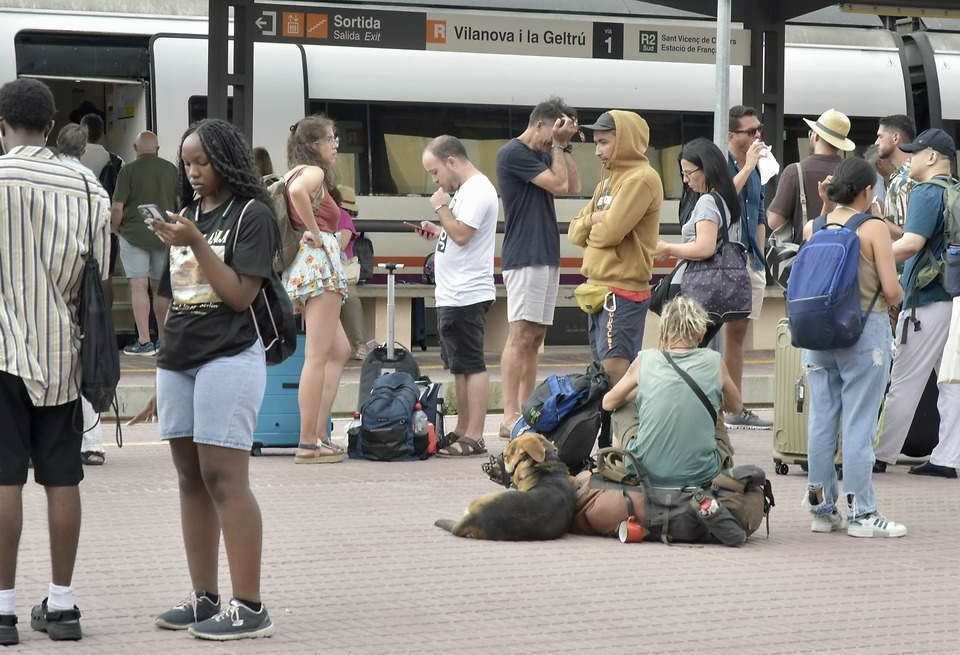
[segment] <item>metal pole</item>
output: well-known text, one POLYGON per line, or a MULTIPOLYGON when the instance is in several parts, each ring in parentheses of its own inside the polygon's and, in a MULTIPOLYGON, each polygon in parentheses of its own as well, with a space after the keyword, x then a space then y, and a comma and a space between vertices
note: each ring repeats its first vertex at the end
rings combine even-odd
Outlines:
POLYGON ((228 56, 229 4, 220 0, 210 0, 208 8, 208 52, 207 117, 214 118, 227 119, 228 109, 228 56))
POLYGON ((717 27, 715 77, 715 87, 716 99, 714 121, 714 142, 723 153, 727 151, 727 142, 730 76, 730 36, 731 14, 731 0, 717 0, 717 27))

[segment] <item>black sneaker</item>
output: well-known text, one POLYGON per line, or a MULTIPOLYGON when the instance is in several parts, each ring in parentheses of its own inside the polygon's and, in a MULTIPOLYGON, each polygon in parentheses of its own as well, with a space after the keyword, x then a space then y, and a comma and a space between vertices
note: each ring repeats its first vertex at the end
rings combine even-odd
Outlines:
POLYGON ((68 640, 76 641, 83 637, 79 620, 81 616, 79 609, 75 606, 70 610, 49 610, 46 597, 41 604, 33 607, 31 613, 31 627, 35 630, 47 633, 51 640, 59 641, 68 640))
POLYGON ((219 601, 216 603, 204 594, 199 595, 195 592, 191 592, 190 596, 177 605, 156 617, 155 625, 160 628, 174 630, 185 630, 194 624, 205 620, 217 615, 220 611, 219 601))
POLYGON ((188 629, 189 634, 200 639, 223 641, 249 638, 270 637, 275 629, 264 605, 261 605, 260 611, 256 612, 233 598, 227 607, 218 614, 204 621, 191 625, 188 629))
POLYGON ((0 645, 6 646, 9 645, 14 645, 19 643, 19 637, 16 625, 17 619, 16 615, 10 615, 0 614, 0 645))

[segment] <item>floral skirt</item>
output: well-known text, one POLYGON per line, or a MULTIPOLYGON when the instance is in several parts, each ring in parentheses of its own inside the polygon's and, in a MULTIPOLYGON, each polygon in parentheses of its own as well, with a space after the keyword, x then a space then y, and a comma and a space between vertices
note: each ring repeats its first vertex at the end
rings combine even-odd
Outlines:
POLYGON ((340 248, 335 235, 327 232, 319 232, 321 246, 302 244, 293 262, 284 272, 282 277, 285 288, 294 306, 296 312, 301 312, 307 301, 326 292, 338 293, 345 299, 347 295, 347 282, 343 267, 340 248))

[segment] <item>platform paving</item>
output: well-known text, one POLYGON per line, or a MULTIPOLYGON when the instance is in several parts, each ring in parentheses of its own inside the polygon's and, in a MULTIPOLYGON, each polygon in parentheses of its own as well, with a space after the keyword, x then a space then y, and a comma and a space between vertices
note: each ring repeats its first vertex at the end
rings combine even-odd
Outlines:
MULTIPOLYGON (((157 441, 156 424, 127 429, 124 449, 109 448, 106 467, 87 468, 83 484, 84 522, 75 582, 86 637, 77 644, 54 643, 29 628, 29 606, 44 596, 49 573, 42 491, 31 483, 25 494, 25 522, 18 576, 22 644, 2 651, 12 653, 168 654, 299 653, 526 655, 553 653, 694 654, 956 653, 956 610, 960 601, 960 522, 955 521, 958 481, 911 477, 901 465, 876 478, 881 509, 910 528, 910 535, 900 540, 855 540, 843 534, 813 535, 800 503, 805 481, 797 466, 786 476, 772 476, 778 504, 772 514, 769 539, 758 533, 743 547, 623 544, 614 539, 572 536, 553 542, 517 544, 460 540, 432 526, 434 519, 457 516, 470 499, 495 489, 479 468, 484 458, 387 464, 351 461, 333 465, 295 466, 289 449, 252 459, 252 479, 265 521, 263 595, 277 626, 273 638, 223 644, 197 642, 183 633, 155 630, 150 617, 185 596, 190 587, 181 544, 175 475, 165 446, 157 441)), ((771 470, 769 431, 736 431, 731 434, 739 463, 756 462, 771 470)), ((487 421, 489 449, 497 453, 503 445, 493 434, 499 417, 487 421)), ((229 576, 221 556, 221 589, 229 594, 229 576)))

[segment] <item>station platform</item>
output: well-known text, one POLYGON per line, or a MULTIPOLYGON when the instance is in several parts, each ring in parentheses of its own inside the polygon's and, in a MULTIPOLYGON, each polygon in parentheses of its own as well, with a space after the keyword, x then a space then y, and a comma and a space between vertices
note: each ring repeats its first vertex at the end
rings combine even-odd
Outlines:
MULTIPOLYGON (((155 374, 155 357, 121 355, 121 380, 118 389, 118 396, 121 418, 133 416, 140 410, 153 394, 155 374)), ((744 403, 754 407, 768 407, 773 405, 773 351, 748 351, 745 360, 743 389, 744 403)), ((547 346, 540 355, 539 380, 551 374, 564 374, 582 372, 592 360, 587 346, 547 346)), ((452 382, 453 376, 443 368, 438 347, 424 351, 415 348, 413 354, 423 374, 438 382, 451 383, 445 386, 447 408, 455 408, 455 396, 452 382)), ((356 409, 361 363, 352 359, 345 370, 333 408, 334 416, 348 416, 356 409)), ((503 407, 499 359, 501 353, 487 351, 486 360, 491 379, 491 390, 488 411, 492 413, 502 412, 503 407)))

